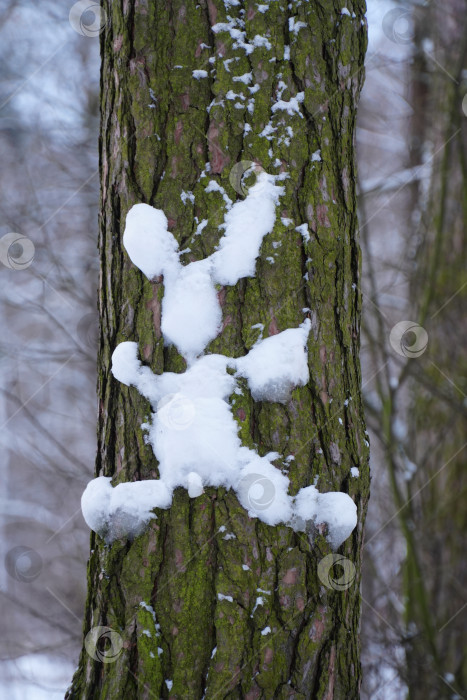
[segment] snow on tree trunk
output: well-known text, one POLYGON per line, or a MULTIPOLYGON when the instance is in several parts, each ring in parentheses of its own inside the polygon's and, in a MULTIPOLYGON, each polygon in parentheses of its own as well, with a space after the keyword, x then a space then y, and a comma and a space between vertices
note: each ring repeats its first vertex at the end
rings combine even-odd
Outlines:
POLYGON ((369 486, 368 449, 360 392, 359 339, 360 296, 358 288, 359 262, 355 192, 354 131, 366 38, 363 2, 354 2, 351 11, 331 3, 273 1, 260 4, 213 0, 198 3, 127 0, 103 5, 107 22, 102 32, 100 291, 101 341, 99 360, 99 440, 94 491, 83 498, 83 513, 100 535, 92 533, 83 651, 67 698, 353 698, 359 696, 359 587, 362 535, 369 486), (218 487, 211 485, 216 470, 203 463, 184 475, 183 487, 169 482, 167 457, 180 458, 188 424, 194 441, 203 435, 198 394, 186 402, 186 381, 201 367, 217 371, 222 363, 220 411, 226 411, 240 441, 239 454, 257 461, 256 478, 238 487, 234 472, 221 476, 233 439, 224 422, 225 440, 211 440, 219 454, 218 487), (141 204, 150 205, 154 251, 124 238, 125 224, 136 220, 141 204), (292 510, 274 527, 262 514, 262 499, 276 498, 279 491, 292 510), (274 212, 245 204, 264 182, 274 183, 274 212), (255 222, 242 240, 228 237, 242 200, 255 222), (351 521, 345 541, 334 535, 350 498, 357 508, 357 527, 351 521), (127 519, 133 499, 145 514, 143 526, 127 519), (268 368, 271 354, 278 360, 274 378, 268 368), (253 262, 244 258, 253 247, 253 262))

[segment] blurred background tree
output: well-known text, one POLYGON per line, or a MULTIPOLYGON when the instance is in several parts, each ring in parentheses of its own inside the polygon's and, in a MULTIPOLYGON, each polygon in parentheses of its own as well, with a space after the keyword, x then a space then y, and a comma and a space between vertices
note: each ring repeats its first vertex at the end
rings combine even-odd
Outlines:
MULTIPOLYGON (((369 366, 376 373, 366 395, 367 415, 372 430, 373 502, 368 522, 363 593, 367 602, 363 625, 367 672, 365 690, 366 697, 465 698, 467 687, 465 652, 466 607, 464 542, 466 513, 466 315, 467 129, 467 3, 457 0, 445 2, 403 3, 383 14, 378 51, 390 58, 376 74, 377 90, 384 92, 391 121, 400 120, 390 136, 399 142, 376 185, 362 178, 360 199, 366 294, 364 325, 369 366), (396 323, 408 322, 398 332, 392 331, 396 323)), ((379 134, 373 143, 374 157, 362 143, 359 161, 362 173, 379 162, 377 154, 389 142, 379 134)), ((381 114, 381 107, 371 102, 373 83, 368 82, 360 113, 361 125, 367 125, 381 114)))
POLYGON ((98 191, 97 162, 99 39, 78 34, 68 23, 69 7, 59 8, 56 3, 3 2, 0 11, 1 22, 0 141, 1 163, 0 239, 12 231, 26 238, 22 259, 20 243, 12 250, 12 269, 3 249, 0 273, 2 280, 0 359, 0 415, 2 458, 1 535, 0 554, 1 617, 4 628, 0 645, 0 696, 15 699, 62 697, 77 659, 85 586, 85 573, 89 536, 80 511, 80 496, 91 475, 95 452, 97 320, 96 293, 98 268, 97 245, 97 213, 98 191))

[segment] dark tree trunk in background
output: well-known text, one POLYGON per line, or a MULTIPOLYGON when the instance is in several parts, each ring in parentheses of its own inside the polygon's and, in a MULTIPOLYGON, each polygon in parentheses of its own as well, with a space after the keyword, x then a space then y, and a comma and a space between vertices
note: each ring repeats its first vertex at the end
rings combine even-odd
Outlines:
POLYGON ((99 356, 99 439, 96 474, 113 476, 113 483, 158 478, 158 464, 140 429, 151 408, 135 389, 118 383, 110 373, 111 353, 122 340, 137 340, 142 360, 156 372, 185 370, 185 362, 174 348, 165 348, 159 325, 163 283, 150 283, 130 261, 122 245, 125 217, 132 204, 145 202, 164 210, 181 248, 190 247, 182 261, 198 260, 214 252, 226 208, 221 193, 204 193, 210 178, 217 181, 234 201, 238 197, 229 180, 232 167, 239 161, 256 161, 269 173, 289 172, 273 232, 264 239, 254 276, 219 291, 224 320, 223 331, 206 350, 236 357, 244 355, 259 337, 255 324, 264 323, 265 337, 301 324, 307 306, 313 323, 308 343, 310 383, 294 391, 288 404, 254 402, 247 390, 237 397, 234 413, 243 443, 263 454, 272 451, 295 456, 290 466, 291 494, 319 479, 319 491, 340 490, 348 492, 358 505, 358 526, 339 551, 356 565, 356 580, 342 592, 322 584, 316 566, 331 551, 323 534, 313 542, 285 525, 273 527, 248 516, 231 490, 207 488, 202 496, 191 500, 184 489, 177 489, 171 509, 159 510, 149 529, 132 543, 121 540, 107 546, 93 533, 83 634, 100 625, 112 628, 123 638, 123 649, 112 664, 93 659, 84 649, 67 698, 319 698, 347 700, 358 697, 361 677, 359 655, 360 557, 369 483, 368 452, 360 391, 359 340, 360 307, 354 152, 355 121, 366 41, 363 0, 349 4, 349 14, 341 14, 343 2, 269 2, 266 12, 249 2, 199 1, 127 0, 104 4, 109 21, 102 34, 100 282, 101 348, 99 356), (227 21, 227 16, 244 19, 245 42, 253 43, 255 35, 267 38, 271 47, 259 45, 249 54, 225 31, 213 33, 212 25, 227 21), (298 111, 271 111, 281 91, 283 101, 305 92, 298 111), (232 78, 251 72, 257 93, 232 78), (210 220, 201 235, 194 237, 196 217, 210 220), (272 142, 260 134, 270 120, 276 129, 272 142), (294 227, 307 222, 311 239, 306 242, 294 227), (182 192, 194 192, 195 204, 180 197, 182 192), (208 77, 195 79, 193 70, 207 70, 208 77), (351 466, 360 468, 360 478, 350 478, 351 466), (208 161, 212 170, 199 181, 208 161), (245 96, 228 100, 228 91, 245 96))
POLYGON ((416 200, 420 222, 414 232, 418 237, 411 297, 418 305, 418 320, 428 333, 428 352, 415 363, 408 363, 406 374, 412 379, 412 404, 409 411, 412 452, 410 457, 418 466, 417 475, 407 485, 407 501, 401 514, 408 554, 404 563, 404 590, 408 697, 412 700, 438 700, 467 696, 467 679, 465 587, 466 567, 464 534, 466 529, 466 449, 467 416, 466 393, 467 362, 466 283, 465 271, 467 254, 467 108, 465 73, 467 62, 467 4, 465 0, 449 0, 418 7, 414 13, 416 39, 413 68, 415 81, 412 104, 414 109, 413 140, 419 161, 431 151, 428 163, 432 169, 428 197, 420 185, 416 200), (433 48, 427 52, 425 48, 430 41, 433 48))

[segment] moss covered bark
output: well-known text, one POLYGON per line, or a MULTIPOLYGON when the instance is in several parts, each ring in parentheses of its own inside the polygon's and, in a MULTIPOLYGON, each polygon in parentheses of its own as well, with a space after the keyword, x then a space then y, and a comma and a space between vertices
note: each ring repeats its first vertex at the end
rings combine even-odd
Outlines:
POLYGON ((164 280, 149 282, 130 262, 121 244, 126 213, 138 201, 163 209, 188 262, 212 253, 221 235, 225 204, 222 193, 204 191, 213 178, 234 202, 239 196, 228 177, 237 161, 256 161, 269 173, 288 173, 274 231, 264 239, 254 278, 242 279, 236 286, 218 289, 223 311, 223 331, 207 350, 237 356, 245 354, 258 338, 257 324, 264 324, 264 337, 300 324, 307 313, 313 322, 309 342, 310 385, 295 390, 286 405, 253 402, 247 389, 231 398, 242 441, 264 454, 273 450, 295 458, 275 465, 288 470, 292 494, 316 480, 319 490, 346 490, 358 504, 359 525, 340 550, 356 565, 356 580, 344 592, 323 586, 317 575, 317 564, 330 550, 323 533, 314 540, 285 526, 271 527, 249 517, 232 492, 211 488, 194 500, 179 488, 170 511, 159 511, 150 528, 133 542, 121 540, 109 547, 92 534, 84 634, 97 625, 109 626, 123 638, 123 648, 113 663, 97 662, 84 649, 67 698, 310 698, 358 698, 360 682, 359 641, 359 562, 369 485, 368 452, 360 391, 359 340, 360 303, 354 155, 354 128, 366 41, 363 1, 347 4, 350 14, 341 15, 341 2, 290 2, 274 0, 262 6, 252 2, 128 0, 104 5, 109 21, 102 34, 100 280, 101 347, 99 355, 99 439, 96 474, 113 476, 113 482, 158 478, 158 466, 150 447, 144 443, 140 424, 148 418, 150 406, 135 390, 117 383, 110 374, 110 354, 121 340, 137 340, 142 358, 156 372, 185 370, 185 362, 173 348, 164 347, 159 325, 164 280), (286 101, 303 91, 300 111, 271 110, 279 98, 286 101), (245 38, 233 39, 229 30, 213 32, 213 24, 230 22, 233 17, 245 38), (308 223, 309 241, 295 228, 308 223), (358 466, 361 478, 350 478, 350 467, 358 466), (194 70, 207 70, 207 77, 195 79, 194 70), (209 220, 199 236, 194 233, 202 220, 209 220), (250 84, 234 79, 251 72, 250 84))

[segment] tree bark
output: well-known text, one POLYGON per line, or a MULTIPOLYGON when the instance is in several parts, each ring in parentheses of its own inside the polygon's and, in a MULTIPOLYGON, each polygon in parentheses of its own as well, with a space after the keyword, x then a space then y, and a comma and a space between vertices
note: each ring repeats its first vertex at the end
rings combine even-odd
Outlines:
POLYGON ((313 539, 284 525, 273 527, 248 516, 231 490, 209 488, 198 498, 190 499, 185 489, 177 489, 170 510, 156 510, 157 518, 139 538, 106 544, 92 532, 84 636, 95 626, 107 626, 119 634, 124 644, 113 663, 101 663, 84 650, 66 698, 315 698, 347 700, 358 697, 361 677, 359 656, 360 564, 363 528, 369 489, 368 447, 360 390, 359 339, 360 306, 354 151, 355 112, 362 83, 366 33, 363 0, 356 0, 343 15, 341 2, 271 2, 266 5, 215 0, 185 1, 129 0, 119 3, 105 2, 108 23, 102 33, 100 169, 101 181, 100 249, 101 256, 98 449, 96 475, 113 476, 113 483, 158 478, 158 464, 139 427, 151 413, 149 403, 133 388, 118 383, 110 373, 111 355, 119 341, 136 340, 141 358, 155 373, 185 371, 185 362, 173 347, 165 347, 160 329, 163 280, 151 283, 132 265, 122 245, 125 217, 132 204, 145 202, 163 210, 187 262, 201 259, 214 252, 226 208, 221 192, 204 192, 210 178, 219 183, 233 201, 238 197, 228 176, 239 161, 256 161, 269 173, 288 172, 274 231, 264 239, 254 276, 219 290, 224 329, 206 350, 236 357, 246 354, 259 337, 258 322, 267 336, 299 325, 307 313, 313 323, 308 343, 310 378, 308 386, 295 389, 287 404, 254 402, 247 388, 231 402, 243 444, 263 454, 274 451, 295 457, 290 463, 290 494, 316 481, 320 491, 341 490, 350 494, 358 506, 358 526, 339 551, 357 567, 354 582, 342 592, 322 584, 316 566, 331 550, 323 531, 313 539), (229 16, 245 34, 243 41, 211 28, 229 16), (271 111, 278 98, 288 101, 302 91, 305 97, 297 109, 271 111), (271 141, 261 133, 270 121, 276 130, 271 141), (201 235, 195 235, 197 222, 209 220, 201 235), (309 241, 295 228, 308 223, 309 241), (249 86, 233 77, 253 74, 249 86), (183 192, 193 192, 195 202, 180 199, 183 192), (361 470, 359 478, 349 476, 353 465, 361 470), (205 78, 194 78, 194 70, 208 71, 205 78))

